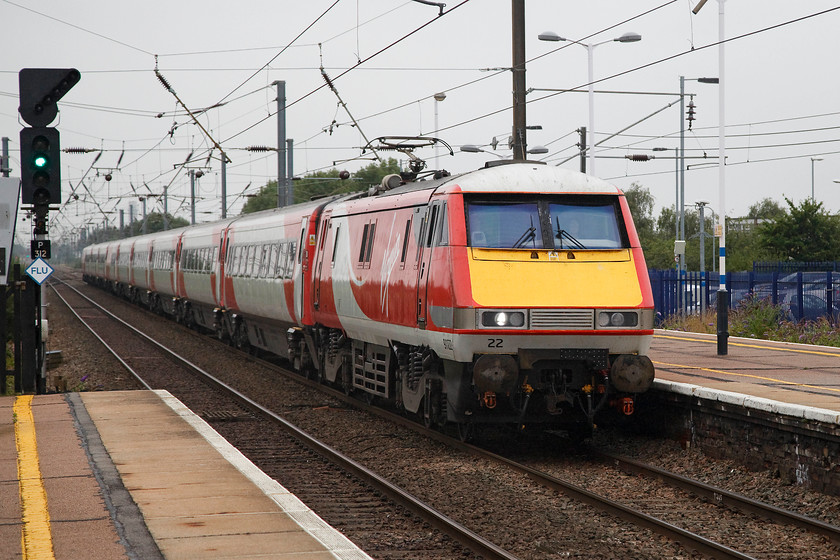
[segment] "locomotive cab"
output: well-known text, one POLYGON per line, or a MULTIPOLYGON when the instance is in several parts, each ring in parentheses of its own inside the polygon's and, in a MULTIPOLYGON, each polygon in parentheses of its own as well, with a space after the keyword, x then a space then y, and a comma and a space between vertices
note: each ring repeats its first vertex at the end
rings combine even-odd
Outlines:
POLYGON ((610 404, 632 414, 634 394, 646 391, 652 383, 655 369, 646 355, 653 332, 653 304, 645 264, 627 205, 620 191, 592 178, 574 174, 579 180, 569 188, 555 184, 553 189, 541 188, 539 180, 525 185, 461 185, 447 196, 449 230, 447 251, 451 260, 433 259, 427 286, 430 329, 440 329, 440 348, 433 348, 444 360, 447 419, 456 423, 513 422, 592 423, 596 413, 610 404), (446 265, 453 273, 441 270, 446 265))

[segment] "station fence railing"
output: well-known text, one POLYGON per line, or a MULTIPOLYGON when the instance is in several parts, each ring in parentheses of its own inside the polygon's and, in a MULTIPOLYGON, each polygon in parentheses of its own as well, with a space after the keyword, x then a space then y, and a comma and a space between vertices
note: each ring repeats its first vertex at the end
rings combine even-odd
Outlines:
MULTIPOLYGON (((727 294, 730 309, 736 309, 741 302, 752 296, 767 299, 770 303, 781 307, 787 319, 792 321, 809 320, 825 317, 835 322, 840 318, 840 272, 833 271, 813 272, 777 272, 727 272, 726 277, 727 294)), ((658 323, 676 314, 697 314, 716 309, 720 276, 717 272, 699 272, 683 271, 681 275, 675 270, 651 270, 649 273, 658 323)))

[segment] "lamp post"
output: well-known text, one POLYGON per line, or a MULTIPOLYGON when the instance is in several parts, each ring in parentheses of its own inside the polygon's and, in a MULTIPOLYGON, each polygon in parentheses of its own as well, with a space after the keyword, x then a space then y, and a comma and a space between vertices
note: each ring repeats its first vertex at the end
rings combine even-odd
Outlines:
POLYGON ((823 160, 823 158, 812 157, 810 158, 811 162, 811 197, 812 203, 815 202, 814 180, 815 176, 814 169, 814 162, 823 160))
MULTIPOLYGON (((434 110, 434 134, 437 135, 439 130, 438 115, 438 104, 446 99, 446 92, 439 92, 435 93, 433 97, 435 101, 434 110)), ((435 169, 438 170, 440 169, 439 162, 439 147, 436 142, 435 149, 435 169)))
POLYGON ((589 138, 589 174, 595 175, 594 162, 595 131, 594 122, 594 67, 593 58, 594 48, 600 45, 610 42, 628 43, 640 41, 642 37, 638 34, 630 32, 624 34, 619 37, 597 43, 592 43, 588 44, 562 37, 551 31, 547 31, 538 35, 538 39, 544 41, 556 42, 567 41, 577 44, 586 48, 588 53, 588 75, 589 115, 589 124, 588 128, 589 138))
MULTIPOLYGON (((726 281, 726 221, 725 198, 725 82, 725 0, 718 0, 719 14, 718 20, 719 26, 719 77, 720 81, 719 94, 719 125, 718 129, 719 141, 719 209, 717 220, 720 233, 719 250, 719 267, 720 283, 717 298, 717 355, 728 355, 728 321, 729 305, 726 281)), ((700 0, 692 11, 696 15, 708 0, 700 0)))

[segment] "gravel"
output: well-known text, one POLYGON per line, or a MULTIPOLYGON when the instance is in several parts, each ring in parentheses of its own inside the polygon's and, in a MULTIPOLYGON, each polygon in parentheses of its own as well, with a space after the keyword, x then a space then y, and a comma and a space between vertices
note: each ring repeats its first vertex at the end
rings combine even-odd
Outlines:
MULTIPOLYGON (((598 446, 681 474, 840 526, 840 499, 820 494, 799 486, 785 484, 770 471, 752 472, 732 462, 708 458, 696 449, 683 449, 678 442, 629 435, 616 431, 604 430, 597 433, 594 443, 598 446)), ((619 551, 630 541, 638 541, 639 557, 655 558, 667 551, 677 554, 669 546, 652 548, 649 536, 632 535, 608 516, 601 516, 597 527, 581 522, 576 513, 577 507, 564 496, 541 490, 534 490, 526 479, 512 479, 496 467, 455 459, 445 449, 441 449, 424 463, 424 471, 416 475, 414 491, 421 494, 444 476, 448 478, 464 477, 464 489, 469 487, 468 478, 477 476, 490 480, 501 490, 492 500, 502 499, 508 504, 515 505, 526 517, 531 506, 522 496, 533 494, 534 505, 543 500, 553 500, 556 505, 550 525, 564 528, 550 534, 536 533, 530 535, 535 548, 522 558, 560 557, 557 551, 570 550, 564 540, 572 536, 602 542, 605 547, 621 544, 619 551)), ((140 384, 124 372, 118 362, 98 349, 98 344, 57 299, 52 291, 48 290, 50 329, 49 350, 62 350, 63 362, 49 373, 48 387, 52 389, 66 384, 67 390, 124 390, 140 388, 140 384)), ((341 438, 344 431, 341 418, 353 418, 355 414, 323 397, 314 399, 321 405, 315 407, 307 402, 287 401, 285 396, 267 394, 266 398, 278 402, 293 422, 301 421, 305 427, 325 424, 341 438)), ((363 455, 404 455, 422 453, 414 439, 393 432, 376 435, 393 442, 392 449, 386 449, 382 441, 352 441, 363 455)), ((451 493, 449 499, 453 511, 468 510, 470 519, 479 524, 494 512, 486 497, 444 490, 451 493)), ((576 458, 571 453, 565 462, 574 470, 576 458)), ((264 391, 271 379, 262 378, 251 383, 261 383, 264 391)), ((515 538, 513 533, 499 536, 502 541, 515 538)), ((827 551, 830 558, 838 550, 832 549, 827 551)), ((396 456, 392 464, 399 464, 396 456)))

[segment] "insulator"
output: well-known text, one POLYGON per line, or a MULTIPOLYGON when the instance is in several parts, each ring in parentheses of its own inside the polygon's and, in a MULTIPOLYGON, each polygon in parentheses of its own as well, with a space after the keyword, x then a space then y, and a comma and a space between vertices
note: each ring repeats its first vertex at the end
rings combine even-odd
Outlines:
POLYGON ((654 159, 654 156, 643 154, 633 154, 631 155, 626 155, 625 158, 634 161, 642 162, 647 161, 654 159))
POLYGON ((696 119, 695 114, 696 114, 695 107, 696 107, 692 99, 689 103, 687 113, 687 118, 689 125, 689 131, 691 128, 694 120, 696 119))
POLYGON ((248 151, 257 152, 264 152, 273 151, 272 148, 265 146, 259 145, 261 146, 251 146, 247 148, 248 151))
POLYGON ((161 83, 168 91, 173 92, 173 91, 170 85, 164 77, 156 70, 155 71, 156 76, 161 83))
POLYGON ((87 153, 92 152, 97 150, 93 149, 90 149, 78 147, 72 147, 68 148, 65 148, 63 151, 66 153, 87 153))

